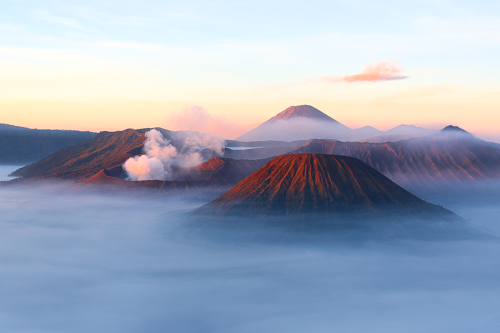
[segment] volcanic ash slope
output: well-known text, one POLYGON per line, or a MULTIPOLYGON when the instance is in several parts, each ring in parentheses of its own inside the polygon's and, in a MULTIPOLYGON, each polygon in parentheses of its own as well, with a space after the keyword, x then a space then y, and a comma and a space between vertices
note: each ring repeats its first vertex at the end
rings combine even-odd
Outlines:
POLYGON ((461 220, 457 215, 441 207, 425 202, 404 189, 379 172, 356 158, 341 156, 305 153, 283 155, 275 158, 246 178, 220 197, 197 210, 199 214, 226 216, 294 216, 321 212, 323 217, 335 219, 346 215, 364 218, 397 217, 410 217, 432 219, 461 220))

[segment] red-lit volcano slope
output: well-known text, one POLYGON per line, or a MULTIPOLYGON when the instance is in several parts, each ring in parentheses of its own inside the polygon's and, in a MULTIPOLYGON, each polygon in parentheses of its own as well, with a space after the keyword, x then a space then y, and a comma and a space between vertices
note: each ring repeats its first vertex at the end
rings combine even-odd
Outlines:
POLYGON ((453 213, 441 207, 425 202, 399 186, 379 172, 357 159, 343 156, 312 154, 290 154, 277 157, 236 185, 222 196, 197 210, 198 214, 247 216, 262 215, 294 215, 304 213, 327 213, 327 218, 334 218, 347 214, 360 217, 403 217, 461 219, 453 213))
POLYGON ((500 146, 476 138, 464 131, 459 131, 448 127, 438 134, 395 142, 377 143, 353 142, 344 142, 333 140, 312 140, 291 153, 308 153, 341 155, 355 157, 368 164, 405 188, 413 189, 418 187, 437 188, 445 184, 449 185, 493 179, 500 177, 500 146))

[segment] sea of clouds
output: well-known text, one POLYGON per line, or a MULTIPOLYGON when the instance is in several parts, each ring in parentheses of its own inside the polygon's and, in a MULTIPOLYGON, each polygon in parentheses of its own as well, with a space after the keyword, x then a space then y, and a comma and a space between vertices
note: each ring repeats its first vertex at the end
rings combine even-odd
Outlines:
POLYGON ((323 235, 319 240, 266 237, 234 238, 232 233, 193 231, 185 224, 190 218, 190 211, 204 203, 185 197, 167 198, 106 195, 70 191, 65 184, 49 184, 42 186, 0 186, 0 319, 2 332, 249 332, 423 332, 500 332, 500 224, 498 220, 500 204, 467 205, 467 197, 450 208, 468 220, 467 224, 479 234, 447 237, 401 237, 392 233, 375 237, 353 230, 345 237, 323 235))

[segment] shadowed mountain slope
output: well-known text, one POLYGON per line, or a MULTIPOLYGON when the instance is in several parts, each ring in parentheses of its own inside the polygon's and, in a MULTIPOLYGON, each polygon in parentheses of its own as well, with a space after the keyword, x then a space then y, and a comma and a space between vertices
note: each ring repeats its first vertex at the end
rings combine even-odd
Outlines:
MULTIPOLYGON (((68 179, 82 181, 91 177, 87 183, 121 183, 115 179, 126 179, 126 174, 122 167, 123 163, 129 158, 141 154, 146 138, 144 133, 149 129, 135 130, 129 129, 124 131, 114 132, 102 132, 92 139, 83 143, 61 150, 38 162, 15 171, 12 175, 27 178, 49 178, 68 179), (92 177, 102 171, 101 177, 92 177)), ((177 179, 189 181, 197 181, 211 179, 210 184, 219 187, 227 187, 235 184, 265 164, 270 159, 245 160, 247 159, 234 160, 230 158, 223 158, 215 157, 193 168, 187 168, 172 166, 172 179, 177 179)), ((207 141, 203 133, 189 132, 174 132, 161 129, 166 138, 181 149, 185 146, 186 138, 200 138, 207 141)), ((206 155, 210 158, 212 153, 208 151, 206 155)))
POLYGON ((303 144, 294 146, 274 147, 253 148, 244 150, 238 149, 225 148, 224 152, 224 156, 229 158, 240 159, 262 159, 267 158, 274 157, 288 153, 301 147, 303 144))
POLYGON ((63 130, 41 130, 15 126, 4 124, 0 124, 0 163, 7 164, 22 164, 35 162, 66 147, 74 145, 95 137, 97 133, 89 132, 63 130))
POLYGON ((342 155, 354 157, 361 160, 403 186, 407 187, 427 185, 433 186, 443 182, 448 183, 456 183, 468 181, 477 181, 500 177, 500 149, 495 145, 476 138, 466 132, 454 132, 450 136, 449 129, 434 135, 395 142, 377 143, 344 142, 333 140, 312 140, 291 153, 312 153, 342 155))
POLYGON ((427 203, 405 190, 377 171, 355 158, 341 156, 314 154, 288 154, 276 158, 239 183, 219 198, 200 208, 197 212, 218 215, 249 215, 315 213, 352 214, 359 216, 401 216, 455 218, 453 213, 441 207, 427 203))
POLYGON ((175 168, 171 171, 176 173, 176 178, 182 180, 170 181, 153 180, 143 181, 127 181, 119 177, 123 171, 120 166, 109 170, 102 170, 79 183, 83 185, 111 185, 116 188, 131 190, 149 190, 155 192, 188 192, 201 189, 205 190, 209 189, 218 194, 237 183, 267 163, 271 159, 255 160, 237 160, 215 157, 193 168, 175 168))
MULTIPOLYGON (((143 154, 143 149, 146 138, 145 134, 150 128, 136 130, 132 129, 114 132, 102 132, 92 139, 77 145, 59 151, 36 163, 27 166, 15 171, 12 175, 20 177, 55 178, 82 180, 89 177, 104 169, 113 169, 121 166, 130 157, 143 154)), ((210 140, 225 141, 221 138, 197 132, 183 131, 170 131, 157 128, 162 134, 179 152, 184 153, 189 150, 194 150, 191 146, 200 142, 210 144, 210 140)), ((198 152, 206 160, 213 157, 215 152, 211 149, 206 148, 198 152)))
POLYGON ((226 158, 215 157, 193 168, 188 168, 187 173, 192 180, 205 180, 210 178, 217 179, 222 184, 231 186, 237 183, 264 165, 268 162, 271 158, 254 160, 237 160, 226 158))
MULTIPOLYGON (((174 179, 179 179, 185 181, 203 181, 210 180, 212 185, 219 187, 223 187, 232 186, 240 181, 267 163, 271 159, 247 160, 237 160, 226 158, 215 157, 197 166, 189 168, 173 166, 171 171, 174 179)), ((114 168, 101 170, 98 174, 101 176, 94 175, 83 181, 83 183, 91 184, 104 183, 106 178, 101 175, 103 174, 110 178, 108 182, 111 184, 117 179, 125 181, 123 175, 123 168, 120 166, 114 168), (115 178, 113 181, 111 178, 115 178)), ((146 181, 136 181, 135 183, 146 183, 146 181)))
POLYGON ((134 155, 140 154, 140 150, 146 138, 144 134, 132 129, 118 132, 102 132, 92 139, 71 147, 65 148, 49 156, 34 164, 28 165, 16 171, 11 175, 28 178, 32 177, 43 178, 82 179, 89 177, 104 169, 111 169, 115 167, 120 166, 130 157, 134 155), (139 151, 133 153, 134 149, 139 151))

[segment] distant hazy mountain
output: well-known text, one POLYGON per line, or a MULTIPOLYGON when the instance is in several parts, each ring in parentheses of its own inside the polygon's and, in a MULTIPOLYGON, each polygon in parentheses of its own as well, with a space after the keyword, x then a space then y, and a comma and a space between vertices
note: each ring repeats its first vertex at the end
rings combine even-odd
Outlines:
POLYGON ((281 112, 262 124, 237 138, 237 140, 246 141, 280 140, 285 141, 317 139, 334 139, 344 141, 356 141, 379 142, 396 141, 433 134, 438 131, 423 128, 412 125, 401 125, 385 132, 379 130, 371 126, 367 126, 356 129, 351 129, 332 118, 314 107, 307 105, 301 105, 299 106, 292 106, 281 112))
POLYGON ((352 130, 314 107, 307 105, 301 105, 299 106, 291 106, 254 129, 237 138, 236 140, 247 141, 253 141, 274 140, 287 141, 317 138, 344 138, 350 134, 352 130))
POLYGON ((451 134, 459 136, 457 137, 464 136, 469 137, 473 137, 473 135, 463 129, 457 126, 449 125, 448 125, 440 131, 442 135, 443 134, 451 134))
POLYGON ((384 134, 389 135, 407 135, 424 136, 433 134, 439 132, 439 130, 435 130, 429 129, 424 128, 413 125, 407 125, 403 124, 395 127, 391 129, 384 132, 384 134))
POLYGON ((299 106, 292 106, 286 109, 270 119, 265 123, 271 123, 280 120, 288 120, 296 118, 302 118, 300 117, 306 118, 329 122, 337 124, 341 124, 335 120, 314 107, 307 105, 301 105, 299 106))
POLYGON ((387 216, 409 216, 431 218, 459 218, 451 212, 441 207, 427 203, 408 192, 374 169, 357 159, 343 156, 315 154, 289 154, 275 158, 251 175, 246 178, 220 197, 199 209, 198 211, 205 214, 246 216, 245 215, 279 214, 288 215, 300 213, 331 213, 324 218, 335 218, 337 214, 350 214, 356 216, 382 217, 387 216))
POLYGON ((75 145, 92 138, 97 134, 92 132, 71 131, 63 130, 44 130, 32 129, 5 124, 0 124, 0 164, 23 164, 35 162, 45 157, 66 147, 75 145))
POLYGON ((428 129, 412 125, 400 125, 384 132, 380 132, 376 135, 370 136, 366 139, 359 141, 366 142, 380 143, 387 142, 394 142, 408 139, 417 137, 421 137, 431 135, 440 131, 436 130, 428 129))
POLYGON ((351 133, 352 133, 350 137, 352 140, 350 141, 359 141, 361 137, 362 138, 368 138, 380 135, 383 132, 373 127, 369 126, 365 126, 357 129, 353 129, 351 133))

